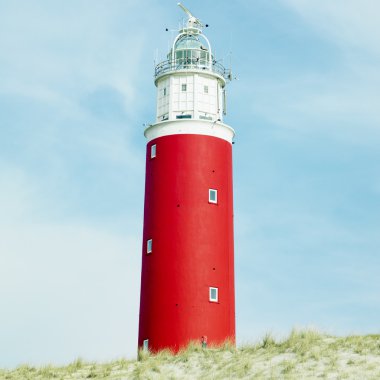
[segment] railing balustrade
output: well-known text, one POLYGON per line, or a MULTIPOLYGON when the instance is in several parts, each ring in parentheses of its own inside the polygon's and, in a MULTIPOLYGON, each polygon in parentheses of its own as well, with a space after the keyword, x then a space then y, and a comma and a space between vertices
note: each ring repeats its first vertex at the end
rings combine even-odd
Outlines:
POLYGON ((211 71, 223 77, 224 79, 229 80, 231 75, 230 70, 225 68, 223 65, 216 61, 210 62, 209 61, 197 58, 196 59, 186 58, 182 58, 175 60, 167 60, 160 63, 156 65, 155 70, 155 77, 157 77, 168 72, 183 70, 200 70, 211 71))

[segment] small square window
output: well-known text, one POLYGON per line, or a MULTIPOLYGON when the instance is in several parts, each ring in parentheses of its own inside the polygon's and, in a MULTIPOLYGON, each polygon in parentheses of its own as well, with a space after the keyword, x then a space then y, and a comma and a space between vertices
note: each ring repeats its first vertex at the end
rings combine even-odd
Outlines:
POLYGON ((163 95, 166 96, 167 95, 167 91, 166 86, 163 90, 163 95))
POLYGON ((182 84, 181 88, 183 92, 184 90, 184 92, 187 91, 187 84, 182 84))
POLYGON ((214 287, 210 287, 209 290, 209 301, 212 302, 218 302, 218 288, 214 287))
POLYGON ((144 351, 148 351, 149 349, 149 339, 145 339, 143 342, 143 349, 144 351))
POLYGON ((217 204, 217 190, 213 189, 209 189, 209 202, 212 203, 217 204))
POLYGON ((156 144, 153 144, 151 147, 151 158, 155 158, 156 156, 156 144))
POLYGON ((205 84, 204 89, 204 93, 208 93, 209 91, 208 85, 207 87, 205 84))
POLYGON ((152 252, 152 239, 148 239, 150 240, 147 240, 147 254, 153 253, 152 252))

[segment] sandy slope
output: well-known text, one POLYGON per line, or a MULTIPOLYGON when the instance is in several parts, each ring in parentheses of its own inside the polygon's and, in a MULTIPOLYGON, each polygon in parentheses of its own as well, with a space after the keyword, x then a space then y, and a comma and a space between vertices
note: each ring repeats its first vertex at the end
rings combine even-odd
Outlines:
POLYGON ((269 336, 264 337, 260 343, 253 345, 249 345, 236 349, 227 344, 223 347, 203 349, 196 345, 192 345, 185 351, 175 357, 168 352, 163 352, 158 355, 151 355, 141 352, 139 361, 132 361, 120 360, 105 364, 85 363, 79 360, 65 367, 58 367, 48 366, 41 368, 22 366, 12 371, 0 371, 0 379, 87 379, 91 378, 104 379, 298 379, 380 379, 380 335, 337 337, 333 337, 316 333, 312 331, 293 331, 287 340, 277 342, 269 336))

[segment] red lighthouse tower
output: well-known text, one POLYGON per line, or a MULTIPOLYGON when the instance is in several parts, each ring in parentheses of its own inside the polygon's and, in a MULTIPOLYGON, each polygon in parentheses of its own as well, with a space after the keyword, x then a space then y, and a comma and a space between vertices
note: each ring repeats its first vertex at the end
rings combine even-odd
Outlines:
POLYGON ((235 340, 234 261, 233 221, 232 150, 234 130, 222 122, 226 107, 225 86, 230 74, 214 58, 210 44, 202 32, 203 25, 180 2, 177 4, 189 15, 186 24, 179 32, 165 61, 155 67, 155 84, 157 88, 157 114, 155 123, 147 127, 144 134, 147 139, 145 196, 139 329, 138 346, 154 352, 166 348, 176 351, 193 340, 209 344, 219 344, 228 339, 235 340))

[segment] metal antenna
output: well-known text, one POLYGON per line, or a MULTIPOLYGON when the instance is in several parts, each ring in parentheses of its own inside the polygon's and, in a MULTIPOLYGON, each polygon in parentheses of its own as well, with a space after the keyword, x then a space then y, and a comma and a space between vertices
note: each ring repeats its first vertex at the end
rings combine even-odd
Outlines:
POLYGON ((184 5, 179 2, 177 4, 188 16, 189 17, 188 22, 189 27, 194 27, 199 26, 197 27, 202 27, 204 26, 199 19, 194 16, 184 5))
POLYGON ((191 13, 184 5, 179 2, 176 4, 183 9, 183 10, 189 17, 190 18, 195 18, 191 13))

